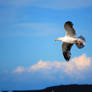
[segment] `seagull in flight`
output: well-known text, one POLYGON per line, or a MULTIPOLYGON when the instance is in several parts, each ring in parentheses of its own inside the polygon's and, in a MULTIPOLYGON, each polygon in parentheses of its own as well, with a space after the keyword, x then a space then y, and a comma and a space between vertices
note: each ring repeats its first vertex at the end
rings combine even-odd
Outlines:
POLYGON ((65 21, 64 27, 66 31, 66 33, 65 37, 61 37, 55 40, 56 41, 62 41, 63 42, 62 45, 62 52, 64 57, 66 61, 69 61, 71 56, 71 52, 70 51, 73 45, 76 44, 76 46, 80 49, 84 47, 85 45, 85 38, 82 36, 76 37, 76 33, 74 28, 73 27, 73 23, 71 21, 67 21, 66 23, 65 21))

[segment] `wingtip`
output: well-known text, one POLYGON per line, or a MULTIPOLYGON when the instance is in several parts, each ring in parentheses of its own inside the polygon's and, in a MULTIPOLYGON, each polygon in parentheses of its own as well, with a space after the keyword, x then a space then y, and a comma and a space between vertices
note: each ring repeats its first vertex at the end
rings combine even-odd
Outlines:
POLYGON ((69 62, 69 60, 66 60, 66 62, 69 62))
POLYGON ((69 62, 69 60, 65 61, 68 62, 69 62))

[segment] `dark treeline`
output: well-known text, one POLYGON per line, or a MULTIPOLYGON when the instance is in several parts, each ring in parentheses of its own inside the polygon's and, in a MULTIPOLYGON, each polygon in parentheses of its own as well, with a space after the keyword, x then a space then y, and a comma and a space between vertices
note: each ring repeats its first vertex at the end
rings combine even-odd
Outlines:
POLYGON ((59 86, 55 86, 46 88, 42 90, 23 90, 17 91, 19 90, 14 90, 11 92, 92 92, 92 85, 61 85, 59 86))

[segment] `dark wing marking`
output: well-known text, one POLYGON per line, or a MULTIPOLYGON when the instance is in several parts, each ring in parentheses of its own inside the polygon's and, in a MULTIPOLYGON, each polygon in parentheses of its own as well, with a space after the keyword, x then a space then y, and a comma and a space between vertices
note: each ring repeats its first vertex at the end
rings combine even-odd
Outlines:
POLYGON ((63 42, 62 47, 62 49, 63 55, 67 62, 68 60, 69 62, 69 60, 71 56, 71 52, 70 51, 73 44, 63 42))

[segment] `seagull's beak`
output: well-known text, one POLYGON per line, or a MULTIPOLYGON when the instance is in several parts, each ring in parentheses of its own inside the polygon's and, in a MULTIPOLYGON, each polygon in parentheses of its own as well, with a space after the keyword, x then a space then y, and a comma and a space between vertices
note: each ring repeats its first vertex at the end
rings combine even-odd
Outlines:
POLYGON ((55 42, 59 40, 60 39, 57 39, 53 41, 55 41, 55 42))

